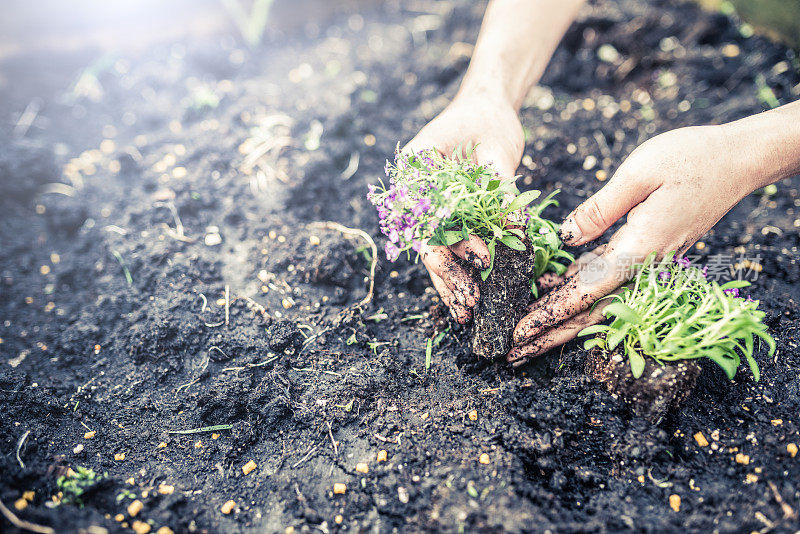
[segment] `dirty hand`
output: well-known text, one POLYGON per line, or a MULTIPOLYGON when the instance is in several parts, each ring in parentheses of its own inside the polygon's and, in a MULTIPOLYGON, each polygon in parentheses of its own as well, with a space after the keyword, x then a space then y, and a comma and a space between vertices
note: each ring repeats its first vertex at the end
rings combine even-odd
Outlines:
MULTIPOLYGON (((473 158, 480 164, 490 164, 505 178, 512 179, 521 158, 524 144, 522 127, 514 107, 501 97, 494 98, 482 93, 481 95, 458 95, 445 110, 424 127, 408 144, 404 149, 416 152, 433 147, 442 154, 448 156, 460 147, 474 146, 473 158)), ((489 251, 482 240, 472 235, 469 240, 462 241, 448 247, 423 245, 420 255, 436 289, 456 320, 463 324, 471 319, 471 308, 478 304, 479 294, 478 284, 471 269, 465 268, 457 261, 457 257, 466 260, 478 270, 488 268, 490 261, 489 251)))
POLYGON ((599 299, 616 290, 632 276, 632 264, 642 261, 652 251, 661 257, 672 250, 681 255, 744 197, 756 189, 786 176, 800 162, 799 143, 784 149, 774 130, 780 123, 771 124, 764 120, 770 112, 725 125, 681 128, 650 139, 635 150, 623 163, 612 178, 602 189, 579 206, 566 218, 560 229, 561 237, 568 245, 582 245, 600 237, 614 223, 627 214, 627 222, 611 238, 607 244, 582 257, 571 266, 561 284, 531 307, 528 314, 518 323, 513 335, 514 348, 507 354, 507 360, 516 366, 572 339, 585 327, 603 320, 602 305, 590 308, 599 299), (760 133, 766 137, 764 144, 754 141, 760 133), (777 151, 783 150, 783 163, 777 151))

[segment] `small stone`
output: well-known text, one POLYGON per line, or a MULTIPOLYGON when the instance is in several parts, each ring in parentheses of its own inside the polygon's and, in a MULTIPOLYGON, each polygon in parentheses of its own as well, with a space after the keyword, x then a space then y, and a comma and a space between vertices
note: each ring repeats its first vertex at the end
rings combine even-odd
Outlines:
POLYGON ((778 427, 776 426, 781 426, 783 423, 782 419, 775 419, 771 421, 771 423, 772 425, 778 427))
POLYGON ((137 534, 145 534, 150 533, 151 527, 148 523, 138 520, 132 523, 131 527, 133 531, 137 534))
POLYGON ((357 463, 355 468, 357 472, 361 473, 366 474, 369 472, 369 468, 367 463, 363 462, 359 462, 361 463, 357 463))
POLYGON ((409 502, 409 494, 407 489, 401 486, 402 487, 398 487, 398 499, 399 499, 401 503, 406 504, 409 502))
POLYGON ((132 476, 125 481, 125 482, 130 485, 132 486, 135 485, 135 482, 132 476))
POLYGON ((91 439, 95 437, 96 433, 96 431, 89 431, 84 434, 84 439, 91 439))
POLYGON ((616 63, 620 59, 620 55, 616 48, 609 44, 603 44, 598 48, 597 53, 598 58, 602 61, 608 63, 616 63))
POLYGON ((14 506, 16 510, 21 511, 28 507, 28 501, 23 498, 19 498, 14 502, 14 506))
POLYGON ((474 409, 469 412, 468 413, 468 418, 472 421, 476 421, 478 418, 478 413, 476 409, 474 409))
POLYGON ((596 171, 595 176, 597 180, 602 182, 606 180, 607 178, 607 173, 604 169, 600 169, 596 171))
POLYGON ((669 498, 669 504, 673 511, 678 512, 680 511, 681 500, 680 496, 676 494, 672 494, 669 498))
POLYGON ((378 453, 377 458, 377 462, 383 462, 387 461, 388 457, 388 452, 385 450, 380 450, 378 453))
POLYGON ((643 484, 645 482, 645 478, 644 475, 639 475, 637 478, 638 482, 643 484))
POLYGON ((703 250, 706 248, 706 244, 704 242, 700 241, 698 241, 695 246, 696 249, 699 250, 703 250))
POLYGON ((174 532, 170 527, 166 526, 161 526, 156 532, 156 534, 174 534, 174 532))
POLYGON ((334 483, 333 488, 333 493, 338 495, 345 494, 347 489, 346 484, 342 483, 334 483))
POLYGON ((391 270, 389 274, 390 278, 395 278, 399 277, 399 273, 395 270, 391 270))
POLYGON ((283 298, 281 302, 281 303, 284 308, 285 309, 289 309, 293 307, 293 304, 291 300, 286 298, 283 298))
POLYGON ((180 179, 185 178, 187 175, 187 170, 185 167, 179 166, 174 168, 173 167, 172 174, 173 178, 180 179))
POLYGON ((342 515, 339 515, 335 516, 334 520, 336 524, 341 524, 343 521, 343 517, 342 515))
POLYGON ((735 459, 736 463, 744 465, 749 465, 750 461, 750 459, 749 455, 746 455, 742 453, 737 453, 735 457, 735 459))
POLYGON ((729 58, 733 58, 739 56, 741 52, 740 47, 733 43, 728 43, 722 47, 721 51, 722 55, 729 58))
POLYGON ((748 473, 746 476, 746 483, 752 484, 758 481, 758 476, 752 473, 748 473))
POLYGON ((117 461, 124 461, 125 459, 125 453, 118 453, 114 455, 114 459, 117 461))
POLYGON ((490 458, 488 454, 484 453, 480 455, 479 460, 480 463, 486 465, 490 464, 490 458))
POLYGON ((40 274, 45 275, 49 274, 50 272, 50 267, 47 265, 42 265, 40 268, 40 274))
POLYGON ((117 522, 121 522, 124 521, 125 517, 123 514, 119 513, 117 514, 116 514, 114 518, 117 522))
POLYGON ((161 483, 163 484, 160 484, 158 489, 158 493, 164 495, 169 495, 173 493, 175 489, 175 487, 171 485, 161 483))
POLYGON ((295 527, 293 526, 287 526, 284 531, 284 534, 294 534, 295 532, 295 527))
POLYGON ((709 443, 705 437, 702 432, 698 432, 693 436, 697 443, 700 447, 705 447, 709 445, 709 443))
POLYGON ((242 468, 243 474, 247 475, 251 472, 256 469, 257 465, 253 460, 249 460, 242 468))
POLYGON ((214 440, 217 440, 220 436, 220 434, 216 433, 212 433, 211 437, 213 441, 214 440))
POLYGON ((583 169, 587 171, 592 169, 593 168, 597 165, 597 159, 594 155, 591 155, 587 156, 583 163, 583 169))
POLYGON ((310 245, 315 246, 320 245, 321 241, 319 237, 315 235, 310 235, 309 240, 310 245))
POLYGON ((74 447, 73 452, 75 454, 79 454, 84 451, 84 446, 83 444, 79 444, 74 447))
POLYGON ((375 145, 376 143, 376 137, 372 134, 368 134, 364 136, 363 141, 365 145, 370 147, 375 145))
POLYGON ((133 501, 128 505, 127 510, 129 517, 136 517, 143 508, 143 503, 138 499, 133 501))
POLYGON ((166 442, 162 442, 158 444, 157 448, 162 449, 167 447, 167 443, 166 442))
POLYGON ((798 446, 794 443, 788 443, 786 447, 787 451, 792 458, 793 458, 797 455, 798 451, 798 446))
POLYGON ((222 513, 227 515, 231 513, 234 509, 236 505, 235 501, 231 500, 229 500, 223 504, 221 508, 222 513))
POLYGON ((207 233, 204 239, 205 246, 216 246, 222 243, 222 239, 219 233, 207 233))
POLYGON ((31 490, 23 492, 22 498, 28 501, 28 502, 32 502, 35 497, 35 492, 31 490))

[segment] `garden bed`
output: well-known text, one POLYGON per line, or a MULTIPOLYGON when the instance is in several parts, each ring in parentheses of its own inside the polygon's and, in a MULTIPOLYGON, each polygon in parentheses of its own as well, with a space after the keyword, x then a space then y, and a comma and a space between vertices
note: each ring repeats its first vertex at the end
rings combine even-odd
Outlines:
MULTIPOLYGON (((800 393, 798 220, 798 178, 779 183, 777 195, 750 195, 691 250, 703 262, 722 255, 760 259, 761 271, 750 292, 759 299, 779 348, 772 359, 759 353, 760 383, 743 370, 731 383, 717 367, 704 364, 693 393, 657 427, 635 417, 583 371, 587 352, 575 341, 518 371, 471 356, 468 336, 443 313, 421 264, 378 262, 374 297, 361 316, 341 315, 368 295, 369 263, 365 239, 317 223, 333 220, 377 237, 377 217, 365 195, 399 140, 407 140, 453 97, 484 7, 467 1, 422 1, 372 8, 270 38, 262 47, 248 51, 231 38, 188 41, 116 58, 95 71, 103 93, 70 88, 75 70, 100 63, 88 52, 33 53, 4 58, 0 86, 0 247, 0 500, 20 517, 70 533, 95 524, 114 532, 139 521, 180 532, 376 530, 515 531, 714 531, 792 530, 800 502, 797 411, 800 393), (45 506, 67 466, 88 468, 108 478, 87 490, 82 505, 45 506), (19 118, 35 95, 40 98, 35 120, 21 133, 19 118), (13 506, 27 490, 36 492, 24 511, 13 506), (144 504, 134 518, 128 511, 134 499, 144 504)), ((726 122, 762 110, 773 98, 795 100, 800 82, 788 50, 761 37, 744 38, 730 19, 680 2, 601 1, 583 10, 521 114, 528 133, 520 187, 562 191, 547 216, 557 221, 590 195, 638 143, 658 133, 683 125, 726 122)))

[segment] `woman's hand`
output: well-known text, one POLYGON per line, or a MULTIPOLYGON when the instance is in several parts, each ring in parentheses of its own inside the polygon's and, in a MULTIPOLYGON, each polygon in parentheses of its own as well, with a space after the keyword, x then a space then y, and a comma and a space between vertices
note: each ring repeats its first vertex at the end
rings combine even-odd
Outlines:
MULTIPOLYGON (((447 108, 423 128, 408 144, 403 150, 417 151, 432 148, 449 157, 456 149, 474 146, 473 157, 478 164, 490 164, 503 178, 512 179, 521 158, 524 144, 522 127, 515 108, 501 96, 493 97, 486 93, 457 96, 447 108)), ((465 268, 457 260, 458 256, 480 271, 490 266, 489 251, 481 239, 471 235, 470 240, 465 240, 448 247, 423 245, 420 255, 436 289, 456 320, 463 324, 471 319, 471 308, 478 304, 479 294, 478 284, 471 269, 465 268)))
POLYGON ((603 188, 568 215, 560 229, 561 238, 569 245, 582 245, 600 237, 614 223, 627 214, 627 222, 611 238, 607 244, 578 260, 567 272, 563 283, 533 305, 514 331, 514 347, 507 356, 508 362, 518 365, 574 338, 580 330, 604 319, 601 306, 589 309, 600 298, 614 291, 630 278, 633 264, 640 262, 653 251, 660 257, 671 251, 682 254, 690 247, 741 199, 761 185, 767 172, 757 161, 757 150, 753 147, 752 138, 739 122, 727 125, 681 128, 658 136, 642 144, 623 163, 612 178, 603 188))

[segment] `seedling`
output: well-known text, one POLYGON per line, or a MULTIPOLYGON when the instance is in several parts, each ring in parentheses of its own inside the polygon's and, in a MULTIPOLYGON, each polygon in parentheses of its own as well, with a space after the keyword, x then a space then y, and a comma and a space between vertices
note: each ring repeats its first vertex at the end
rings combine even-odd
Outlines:
POLYGON ((732 380, 744 356, 756 381, 760 379, 760 371, 753 356, 755 337, 768 343, 770 356, 776 351, 775 342, 762 321, 765 314, 757 308, 760 302, 739 296, 739 290, 751 284, 742 280, 734 280, 721 285, 706 278, 706 270, 691 266, 687 257, 674 260, 672 253, 660 262, 654 262, 655 255, 649 255, 632 281, 620 294, 607 297, 613 300, 603 311, 606 317, 613 318, 610 324, 593 325, 582 330, 579 335, 596 335, 583 344, 586 349, 596 347, 611 352, 619 347, 629 360, 633 376, 638 379, 645 369, 645 357, 650 357, 662 365, 671 362, 709 358, 719 365, 732 380))
POLYGON ((105 477, 96 474, 93 470, 78 466, 76 465, 73 476, 63 475, 57 479, 56 484, 62 493, 61 504, 74 504, 83 507, 82 495, 89 489, 105 477))
POLYGON ((513 180, 503 180, 490 166, 474 164, 471 158, 472 149, 468 149, 464 155, 459 147, 448 159, 432 149, 414 153, 397 151, 393 163, 387 162, 385 169, 389 182, 388 189, 383 183, 378 187, 370 184, 368 198, 377 208, 382 233, 390 239, 385 246, 386 257, 394 262, 402 252, 419 253, 423 244, 438 245, 452 245, 474 234, 485 242, 490 252, 491 260, 489 267, 481 272, 484 281, 492 271, 497 243, 501 243, 514 250, 526 251, 526 237, 536 253, 534 279, 549 270, 562 274, 567 268, 558 259, 572 260, 571 255, 561 249, 555 223, 541 217, 541 213, 546 207, 557 203, 553 198, 557 192, 552 193, 536 206, 530 204, 540 196, 540 191, 533 190, 520 193, 513 180))

